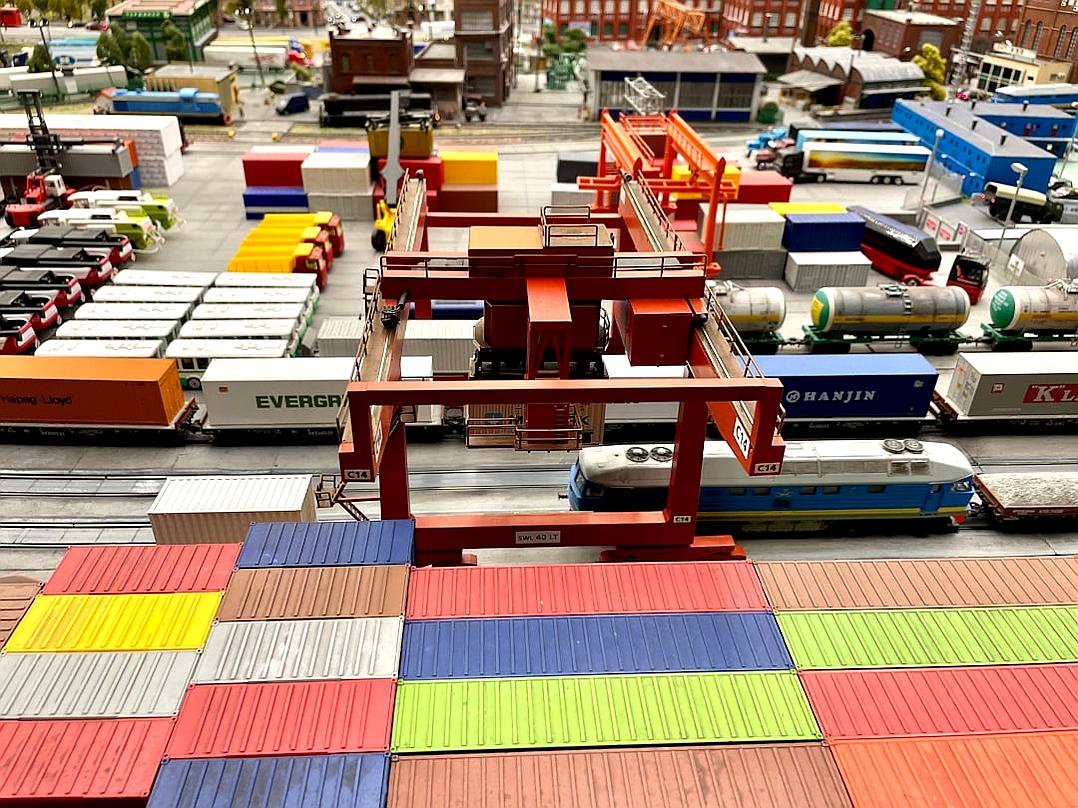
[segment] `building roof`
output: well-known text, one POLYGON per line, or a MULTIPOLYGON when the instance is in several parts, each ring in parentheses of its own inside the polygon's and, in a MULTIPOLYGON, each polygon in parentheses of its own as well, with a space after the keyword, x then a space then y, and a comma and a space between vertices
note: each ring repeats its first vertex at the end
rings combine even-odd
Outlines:
POLYGON ((978 102, 974 111, 978 116, 1021 117, 1034 115, 1039 119, 1054 119, 1062 123, 1073 120, 1073 116, 1065 111, 1049 104, 1028 107, 1018 102, 1009 103, 989 102, 978 102))
POLYGON ((1019 97, 1031 97, 1045 95, 1053 95, 1065 93, 1073 93, 1078 94, 1078 84, 1068 83, 1055 83, 1051 84, 1025 85, 1017 85, 1001 87, 996 90, 994 94, 1019 97))
POLYGON ((891 21, 903 24, 908 24, 916 26, 958 26, 958 20, 924 12, 900 10, 866 9, 864 13, 866 18, 863 25, 868 25, 868 16, 874 16, 891 21))
POLYGON ((135 16, 143 15, 149 17, 176 15, 181 16, 190 14, 197 8, 208 3, 210 0, 124 0, 108 9, 105 16, 120 16, 124 15, 135 16))
POLYGON ((216 65, 204 63, 199 63, 192 65, 184 64, 168 64, 155 69, 149 75, 171 78, 183 78, 188 76, 203 77, 218 81, 225 79, 230 75, 238 72, 237 68, 224 65, 216 65))
POLYGON ((742 51, 755 54, 771 55, 791 53, 796 40, 792 37, 783 37, 769 36, 766 40, 761 36, 741 36, 732 33, 725 42, 728 47, 736 51, 742 51))
POLYGON ((906 62, 891 58, 855 62, 851 67, 851 71, 855 71, 861 76, 862 82, 866 84, 896 82, 905 82, 914 81, 920 83, 924 81, 924 74, 921 68, 911 62, 906 62))
POLYGON ((463 84, 465 77, 464 69, 448 68, 417 68, 412 70, 409 76, 409 82, 415 84, 463 84))
POLYGON ((704 73, 749 73, 764 74, 767 70, 754 54, 738 51, 695 51, 615 50, 608 48, 594 48, 587 51, 587 69, 591 71, 614 71, 645 74, 659 72, 704 73))
POLYGON ((417 62, 427 60, 443 60, 456 62, 456 47, 453 43, 431 42, 421 53, 417 54, 415 58, 417 62))
POLYGON ((993 106, 989 104, 978 104, 974 110, 966 103, 955 103, 950 106, 951 112, 947 115, 948 103, 943 101, 901 100, 895 104, 909 107, 937 127, 953 134, 965 141, 975 148, 992 156, 1039 159, 1053 156, 1021 138, 1018 134, 1001 128, 979 117, 976 113, 993 106), (1007 135, 1004 143, 1000 142, 1002 135, 1007 135), (970 129, 975 120, 976 128, 970 129))
POLYGON ((816 68, 822 66, 829 72, 839 65, 847 74, 852 65, 867 61, 891 58, 885 54, 873 51, 862 51, 847 47, 822 47, 805 48, 797 47, 793 51, 798 58, 811 60, 816 68))
POLYGON ((823 74, 808 70, 798 70, 778 77, 777 81, 782 84, 804 90, 811 93, 830 87, 842 85, 842 81, 823 74))

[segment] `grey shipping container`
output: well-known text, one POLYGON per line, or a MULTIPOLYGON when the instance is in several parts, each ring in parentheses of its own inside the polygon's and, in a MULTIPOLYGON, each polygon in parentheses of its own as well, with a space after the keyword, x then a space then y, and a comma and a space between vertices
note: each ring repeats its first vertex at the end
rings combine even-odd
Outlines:
POLYGON ((333 357, 340 356, 355 357, 363 334, 364 325, 362 320, 358 317, 329 317, 324 320, 319 330, 317 338, 317 351, 320 356, 333 357))
MULTIPOLYGON (((785 218, 766 205, 747 204, 735 205, 727 206, 725 217, 725 228, 721 209, 717 214, 715 223, 714 242, 716 248, 720 248, 720 232, 723 233, 721 248, 725 250, 740 249, 763 250, 781 250, 785 224, 785 218)), ((701 203, 698 215, 698 232, 703 240, 706 235, 704 231, 709 204, 701 203)))
POLYGON ((364 617, 339 619, 250 621, 217 623, 212 629, 194 675, 195 683, 269 682, 276 681, 375 678, 397 678, 404 619, 397 617, 364 617))
POLYGON ((866 286, 872 262, 860 251, 844 251, 842 252, 790 252, 786 258, 784 279, 794 292, 814 292, 821 287, 830 286, 866 286))
POLYGON ((316 522, 316 504, 311 477, 307 475, 168 477, 148 511, 157 544, 181 544, 215 542, 242 542, 252 522, 316 522))
POLYGON ((962 418, 1049 418, 1078 415, 1078 354, 1072 351, 1025 353, 960 353, 944 400, 962 418))
POLYGON ((475 352, 474 331, 474 323, 466 320, 425 320, 409 319, 405 332, 402 356, 430 356, 433 360, 433 371, 435 376, 446 374, 463 374, 469 372, 471 360, 475 352))
POLYGON ((724 280, 742 280, 746 279, 779 281, 783 280, 787 252, 783 249, 725 249, 715 253, 716 260, 721 269, 720 277, 724 280))
POLYGON ((198 651, 156 651, 150 652, 63 653, 0 653, 0 719, 69 719, 163 717, 176 714, 195 668, 198 651))

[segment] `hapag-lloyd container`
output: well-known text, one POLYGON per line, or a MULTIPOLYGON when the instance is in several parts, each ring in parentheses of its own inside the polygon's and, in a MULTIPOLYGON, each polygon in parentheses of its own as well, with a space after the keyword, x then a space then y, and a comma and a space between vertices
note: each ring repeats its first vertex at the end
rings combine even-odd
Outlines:
POLYGON ((252 522, 316 522, 316 504, 311 477, 307 475, 244 476, 168 477, 148 511, 156 542, 160 544, 223 543, 242 542, 252 522))
POLYGON ((1023 418, 1053 417, 1078 415, 1078 356, 1072 351, 1026 353, 960 353, 945 397, 962 418, 1019 416, 1023 418))
MULTIPOLYGON (((631 808, 739 806, 750 808, 850 808, 850 802, 830 751, 818 743, 798 743, 540 752, 448 755, 408 755, 394 758, 390 775, 388 808, 428 808, 435 805, 528 808, 587 806, 591 808, 631 808)), ((151 801, 150 808, 160 808, 151 801)))

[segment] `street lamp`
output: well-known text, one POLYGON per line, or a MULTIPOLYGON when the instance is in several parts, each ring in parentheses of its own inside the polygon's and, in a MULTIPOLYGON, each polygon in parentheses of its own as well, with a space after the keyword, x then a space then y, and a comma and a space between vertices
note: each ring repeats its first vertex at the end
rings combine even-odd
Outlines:
POLYGON ((247 19, 249 36, 251 41, 252 53, 259 76, 260 86, 265 88, 266 84, 262 67, 261 62, 258 56, 254 31, 254 24, 253 5, 240 9, 240 11, 247 19))
POLYGON ((943 128, 938 128, 935 132, 934 140, 932 148, 926 164, 920 190, 918 210, 920 215, 924 209, 924 199, 929 179, 930 173, 934 163, 937 151, 944 133, 943 128))
POLYGON ((997 246, 997 251, 1002 252, 1004 238, 1007 227, 1012 217, 1016 202, 1022 188, 1025 176, 1028 171, 1028 167, 1019 162, 1013 162, 1010 166, 1011 170, 1017 174, 1018 178, 1015 191, 1009 205, 1008 210, 997 246))
POLYGON ((55 64, 46 36, 45 29, 50 23, 43 17, 38 20, 38 27, 41 34, 42 42, 47 56, 52 77, 58 100, 61 98, 62 94, 60 86, 56 75, 55 64))

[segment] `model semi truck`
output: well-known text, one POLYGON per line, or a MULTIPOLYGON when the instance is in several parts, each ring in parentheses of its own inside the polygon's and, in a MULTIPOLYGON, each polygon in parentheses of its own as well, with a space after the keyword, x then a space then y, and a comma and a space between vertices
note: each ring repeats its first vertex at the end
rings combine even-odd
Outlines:
POLYGON ((797 181, 811 181, 861 182, 891 184, 916 183, 921 180, 930 154, 929 150, 921 146, 874 144, 854 144, 806 141, 801 149, 788 149, 781 151, 776 162, 778 171, 784 176, 797 181))

